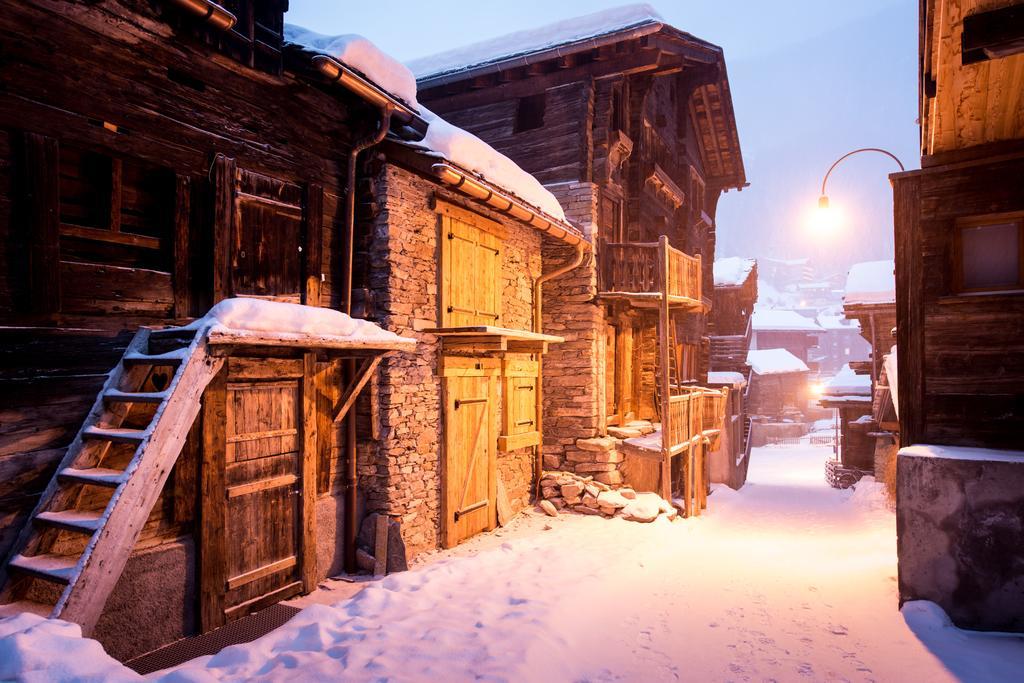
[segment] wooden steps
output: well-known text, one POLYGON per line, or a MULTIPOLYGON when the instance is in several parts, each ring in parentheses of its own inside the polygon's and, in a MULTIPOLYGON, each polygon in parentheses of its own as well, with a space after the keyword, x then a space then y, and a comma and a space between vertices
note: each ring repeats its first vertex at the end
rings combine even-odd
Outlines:
POLYGON ((8 564, 10 569, 56 583, 65 584, 69 583, 73 577, 77 564, 78 558, 69 556, 45 554, 29 556, 19 554, 10 559, 8 564))
POLYGON ((183 328, 155 331, 143 328, 137 333, 97 397, 92 408, 14 544, 11 553, 0 570, 0 611, 11 611, 5 604, 25 606, 28 610, 80 624, 88 637, 99 617, 109 593, 113 589, 180 452, 185 437, 198 414, 204 389, 225 361, 208 355, 206 330, 183 328), (44 605, 27 599, 35 580, 64 587, 55 605, 44 605), (54 550, 58 537, 66 531, 88 539, 77 554, 57 554, 54 550), (104 509, 97 509, 96 496, 81 494, 89 487, 102 487, 112 491, 104 509))
POLYGON ((123 471, 114 469, 97 467, 82 469, 68 467, 60 469, 57 475, 59 479, 78 484, 116 487, 122 483, 125 476, 123 471))
POLYGON ((91 535, 102 525, 102 512, 70 510, 63 511, 43 511, 36 515, 35 520, 37 524, 91 535))

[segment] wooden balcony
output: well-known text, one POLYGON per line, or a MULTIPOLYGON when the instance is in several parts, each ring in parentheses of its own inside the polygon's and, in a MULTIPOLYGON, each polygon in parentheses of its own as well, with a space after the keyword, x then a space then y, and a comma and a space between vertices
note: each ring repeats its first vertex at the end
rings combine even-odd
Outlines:
POLYGON ((605 243, 601 244, 600 297, 607 299, 625 299, 637 306, 658 306, 666 300, 669 306, 689 309, 703 309, 701 266, 701 256, 690 256, 670 246, 667 236, 661 236, 658 242, 642 243, 605 243))

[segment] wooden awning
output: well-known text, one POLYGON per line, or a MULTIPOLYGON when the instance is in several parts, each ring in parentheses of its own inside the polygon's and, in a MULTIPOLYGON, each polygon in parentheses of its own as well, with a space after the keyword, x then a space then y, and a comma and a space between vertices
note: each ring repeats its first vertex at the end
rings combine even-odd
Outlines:
POLYGON ((328 356, 341 357, 376 356, 392 351, 413 351, 416 345, 415 340, 401 338, 381 339, 354 337, 310 335, 298 333, 253 331, 213 330, 209 331, 208 340, 212 355, 232 355, 240 349, 266 347, 324 351, 328 356))
POLYGON ((446 351, 482 352, 547 353, 547 344, 564 342, 563 337, 521 330, 490 326, 469 326, 465 327, 433 328, 424 331, 442 337, 442 349, 446 351))

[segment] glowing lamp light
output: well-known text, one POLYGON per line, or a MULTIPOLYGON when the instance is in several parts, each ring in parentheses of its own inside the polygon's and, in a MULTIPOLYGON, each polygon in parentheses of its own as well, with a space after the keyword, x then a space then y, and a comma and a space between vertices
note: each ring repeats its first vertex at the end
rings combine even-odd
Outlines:
POLYGON ((829 209, 829 199, 827 195, 820 195, 818 202, 818 208, 821 210, 825 210, 829 209))
POLYGON ((821 397, 824 393, 825 389, 825 385, 819 382, 815 382, 810 385, 810 390, 813 396, 817 397, 821 397))

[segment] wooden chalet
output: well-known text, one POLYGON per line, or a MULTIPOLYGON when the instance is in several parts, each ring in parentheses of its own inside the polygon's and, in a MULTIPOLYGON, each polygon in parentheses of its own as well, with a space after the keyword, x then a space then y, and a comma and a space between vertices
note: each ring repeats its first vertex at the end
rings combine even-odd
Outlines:
POLYGON ((851 366, 858 372, 870 375, 873 382, 877 381, 881 373, 883 358, 896 342, 892 331, 896 329, 896 301, 893 260, 883 260, 853 264, 848 275, 844 297, 843 309, 845 318, 859 322, 861 335, 871 347, 871 358, 867 361, 852 361, 851 366))
MULTIPOLYGON (((601 438, 609 428, 627 438, 633 420, 661 421, 660 443, 653 448, 627 448, 627 458, 639 458, 631 483, 669 495, 675 480, 684 479, 687 493, 701 489, 703 433, 722 424, 723 392, 702 390, 708 367, 707 314, 711 306, 716 206, 722 192, 746 184, 722 49, 677 29, 635 7, 567 21, 542 30, 522 32, 409 63, 418 78, 420 100, 455 124, 473 132, 541 180, 560 200, 570 218, 581 226, 597 253, 544 291, 543 329, 566 339, 545 361, 544 463, 547 468, 576 470, 612 484, 622 482, 621 459, 601 438)), ((553 245, 548 253, 566 260, 571 251, 553 245)))
POLYGON ((1019 345, 1024 332, 1024 90, 1024 4, 1002 0, 929 0, 920 4, 920 77, 921 169, 891 175, 895 196, 895 263, 900 440, 897 468, 897 513, 900 600, 928 599, 940 604, 956 625, 967 628, 1024 631, 1024 537, 1020 526, 1024 486, 1024 457, 1020 437, 1024 425, 1024 358, 1019 345))
POLYGON ((791 310, 779 309, 760 309, 755 311, 751 317, 752 338, 750 349, 767 349, 784 348, 805 363, 809 363, 810 351, 816 347, 821 329, 814 320, 791 310))
POLYGON ((714 304, 709 320, 710 354, 709 364, 712 371, 748 373, 746 358, 752 342, 752 316, 757 299, 757 263, 754 259, 730 258, 715 260, 714 275, 714 304))
POLYGON ((0 610, 29 609, 75 621, 122 660, 313 589, 325 577, 358 567, 356 534, 366 513, 381 512, 386 542, 406 541, 409 554, 469 536, 528 504, 539 464, 540 355, 561 338, 535 332, 540 287, 568 262, 581 260, 590 246, 575 227, 419 144, 430 125, 408 95, 387 92, 366 73, 311 47, 285 41, 285 0, 74 1, 16 3, 0 17, 4 48, 0 141, 0 416, 0 610), (254 330, 191 323, 220 302, 232 309, 254 299, 266 306, 294 304, 306 316, 353 314, 415 338, 416 342, 378 330, 365 337, 277 330, 255 303, 254 330))

